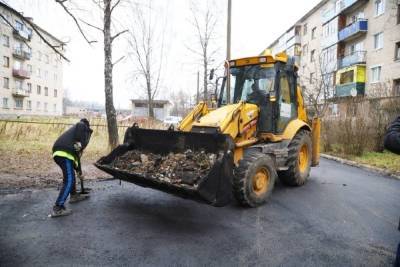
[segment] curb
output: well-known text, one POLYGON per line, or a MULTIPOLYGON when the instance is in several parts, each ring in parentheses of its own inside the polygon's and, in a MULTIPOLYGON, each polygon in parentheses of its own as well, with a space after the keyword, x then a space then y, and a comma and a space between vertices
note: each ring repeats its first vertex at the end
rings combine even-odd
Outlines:
POLYGON ((347 165, 359 168, 364 170, 371 171, 376 173, 394 178, 400 180, 400 174, 390 171, 376 167, 361 163, 360 163, 353 161, 330 155, 321 153, 320 156, 324 158, 336 161, 341 163, 347 165))

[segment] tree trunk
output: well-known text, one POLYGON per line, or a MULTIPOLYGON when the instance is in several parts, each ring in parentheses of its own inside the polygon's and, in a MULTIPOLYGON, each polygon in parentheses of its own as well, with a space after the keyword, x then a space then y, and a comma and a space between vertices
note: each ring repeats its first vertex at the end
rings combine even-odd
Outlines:
POLYGON ((112 72, 113 68, 112 59, 112 50, 111 27, 111 0, 104 0, 104 27, 103 31, 104 35, 104 63, 105 98, 105 107, 107 120, 107 124, 109 145, 111 149, 115 148, 119 142, 116 115, 116 113, 113 102, 113 91, 112 72))
POLYGON ((148 78, 147 82, 146 87, 147 85, 148 104, 148 116, 152 118, 154 118, 153 102, 151 83, 148 78))
POLYGON ((207 99, 207 94, 208 96, 207 90, 207 86, 208 82, 207 77, 208 66, 207 57, 207 49, 204 49, 203 62, 204 74, 203 78, 204 86, 204 100, 206 103, 207 99))

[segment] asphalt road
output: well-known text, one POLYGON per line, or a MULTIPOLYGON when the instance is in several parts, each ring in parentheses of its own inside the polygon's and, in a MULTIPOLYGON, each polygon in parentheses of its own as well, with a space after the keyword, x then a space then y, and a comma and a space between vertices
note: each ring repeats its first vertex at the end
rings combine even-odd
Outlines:
POLYGON ((397 228, 400 212, 400 181, 323 159, 319 168, 313 168, 308 184, 299 188, 287 188, 278 183, 268 204, 256 209, 245 209, 233 204, 223 208, 217 208, 178 198, 156 191, 124 183, 120 186, 118 181, 99 182, 92 184, 94 191, 90 200, 73 205, 74 214, 68 217, 53 219, 47 217, 57 193, 55 189, 30 191, 0 195, 0 266, 90 265, 171 266, 322 266, 387 266, 393 264, 396 245, 400 239, 397 228))

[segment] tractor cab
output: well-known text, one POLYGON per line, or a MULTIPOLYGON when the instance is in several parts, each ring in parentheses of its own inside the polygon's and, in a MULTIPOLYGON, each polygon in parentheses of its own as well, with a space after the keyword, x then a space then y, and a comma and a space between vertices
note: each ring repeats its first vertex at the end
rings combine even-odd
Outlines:
POLYGON ((269 52, 261 56, 231 60, 226 66, 226 73, 229 73, 222 84, 217 103, 218 107, 242 101, 247 103, 256 105, 259 109, 259 115, 258 128, 260 132, 267 132, 277 134, 282 133, 290 121, 298 117, 297 93, 297 69, 292 58, 283 53, 277 54, 274 58, 269 52))

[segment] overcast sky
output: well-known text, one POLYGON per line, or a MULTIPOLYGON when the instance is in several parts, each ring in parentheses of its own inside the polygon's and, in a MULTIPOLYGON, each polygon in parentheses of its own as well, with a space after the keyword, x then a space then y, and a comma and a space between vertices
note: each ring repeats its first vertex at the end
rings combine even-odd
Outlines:
MULTIPOLYGON (((64 62, 64 88, 72 99, 93 101, 104 103, 103 59, 102 36, 95 31, 87 29, 92 38, 98 40, 98 44, 90 46, 83 40, 71 20, 54 0, 8 0, 7 2, 16 9, 24 12, 24 15, 33 17, 36 23, 63 41, 68 41, 67 50, 67 55, 71 62, 64 62)), ((286 0, 232 0, 232 58, 257 55, 281 34, 308 11, 320 1, 318 0, 304 0, 300 1, 286 0)), ((169 99, 171 91, 183 90, 195 95, 196 89, 196 74, 200 67, 196 62, 194 54, 188 50, 188 46, 196 50, 194 30, 190 22, 192 16, 189 0, 152 0, 155 18, 161 21, 162 31, 165 35, 165 48, 162 81, 162 89, 157 97, 164 99, 169 99)), ((144 96, 143 91, 131 76, 135 68, 130 60, 125 60, 114 67, 114 85, 115 107, 120 108, 128 108, 130 98, 140 98, 144 96)), ((216 61, 217 66, 222 62, 226 53, 226 8, 227 0, 209 0, 208 4, 218 17, 215 45, 220 48, 216 61)), ((117 28, 123 29, 125 24, 130 22, 128 9, 123 7, 115 13, 117 28)), ((127 54, 128 47, 124 36, 116 42, 113 48, 113 54, 115 59, 127 54)), ((85 12, 79 14, 88 20, 99 23, 99 13, 91 8, 85 12)), ((192 0, 200 5, 205 5, 207 1, 203 0, 192 0)), ((146 3, 150 0, 136 0, 135 2, 146 3)), ((85 0, 80 0, 75 3, 84 4, 85 0)))

